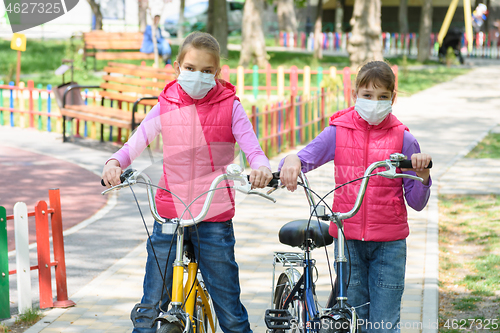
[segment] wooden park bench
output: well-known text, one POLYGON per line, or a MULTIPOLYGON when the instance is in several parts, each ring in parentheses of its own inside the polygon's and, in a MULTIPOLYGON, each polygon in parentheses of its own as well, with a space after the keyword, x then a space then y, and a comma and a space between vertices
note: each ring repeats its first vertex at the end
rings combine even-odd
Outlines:
POLYGON ((105 32, 101 30, 95 30, 83 33, 84 49, 83 59, 86 63, 87 57, 94 57, 94 70, 96 70, 96 60, 115 60, 119 59, 132 60, 141 60, 154 59, 154 53, 148 54, 139 51, 141 47, 143 39, 143 33, 139 32, 105 32))
POLYGON ((119 128, 118 138, 121 138, 121 129, 133 130, 146 116, 145 112, 158 102, 158 97, 167 83, 174 79, 173 68, 158 68, 111 62, 103 69, 107 74, 102 77, 103 82, 98 86, 83 86, 73 83, 59 86, 55 91, 56 97, 63 120, 63 142, 67 141, 66 130, 66 121, 75 119, 93 122, 101 124, 101 141, 104 141, 104 124, 119 128), (81 94, 81 89, 99 89, 95 102, 100 101, 100 106, 89 102, 85 103, 81 94), (144 106, 144 112, 138 112, 139 104, 144 106))

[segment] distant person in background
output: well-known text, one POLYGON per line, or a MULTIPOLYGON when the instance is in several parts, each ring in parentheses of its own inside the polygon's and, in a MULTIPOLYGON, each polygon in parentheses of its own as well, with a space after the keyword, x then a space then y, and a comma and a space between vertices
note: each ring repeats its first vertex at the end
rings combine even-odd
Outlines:
MULTIPOLYGON (((171 63, 170 59, 171 53, 171 48, 168 40, 163 38, 162 33, 161 35, 161 30, 158 25, 160 21, 160 15, 155 15, 153 22, 153 26, 155 27, 158 53, 163 59, 165 65, 171 63)), ((144 37, 140 51, 141 52, 149 54, 154 52, 153 38, 152 29, 151 25, 147 25, 146 29, 144 33, 144 37)))
POLYGON ((458 59, 460 64, 464 64, 464 59, 461 53, 462 41, 463 31, 458 28, 450 28, 443 40, 442 44, 439 50, 438 56, 440 61, 444 62, 446 58, 448 50, 451 46, 453 52, 458 59))
POLYGON ((486 19, 488 14, 488 10, 486 5, 482 3, 479 3, 476 8, 473 12, 472 17, 472 25, 476 33, 480 31, 483 24, 486 19))

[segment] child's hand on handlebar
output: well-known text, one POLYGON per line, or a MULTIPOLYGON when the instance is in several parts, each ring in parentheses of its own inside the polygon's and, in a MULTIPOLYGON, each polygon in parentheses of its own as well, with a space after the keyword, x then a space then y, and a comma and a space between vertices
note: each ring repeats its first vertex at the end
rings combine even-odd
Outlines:
POLYGON ((111 160, 107 162, 103 169, 102 176, 101 176, 104 183, 108 188, 114 186, 121 184, 120 175, 122 174, 122 170, 118 161, 114 159, 111 160))
POLYGON ((262 166, 255 170, 255 169, 251 171, 249 180, 252 185, 252 189, 257 188, 262 188, 266 187, 268 183, 272 180, 273 177, 271 172, 267 167, 263 166, 262 166))
POLYGON ((297 189, 297 177, 299 176, 301 169, 301 162, 297 155, 293 154, 294 155, 289 155, 285 158, 284 163, 280 171, 280 179, 282 184, 286 186, 288 190, 292 192, 297 189))
POLYGON ((412 165, 412 169, 404 168, 400 169, 403 171, 415 171, 417 176, 423 178, 423 183, 424 185, 428 185, 428 181, 430 173, 430 169, 426 169, 427 165, 428 166, 432 159, 430 155, 429 154, 421 153, 416 153, 418 154, 413 154, 411 157, 412 165))

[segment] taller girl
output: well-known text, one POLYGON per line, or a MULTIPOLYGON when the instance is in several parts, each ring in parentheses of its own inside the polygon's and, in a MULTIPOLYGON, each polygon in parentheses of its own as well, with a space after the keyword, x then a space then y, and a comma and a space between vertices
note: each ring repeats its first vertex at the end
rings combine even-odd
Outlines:
MULTIPOLYGON (((264 187, 272 178, 269 162, 259 145, 251 124, 236 95, 234 86, 218 78, 220 71, 219 44, 210 34, 196 32, 187 36, 182 45, 174 65, 177 79, 167 84, 159 98, 159 103, 152 109, 127 143, 107 161, 102 174, 103 181, 112 186, 119 183, 119 175, 144 149, 158 134, 162 134, 163 146, 163 175, 159 184, 177 195, 187 204, 208 189, 213 179, 225 171, 225 167, 232 162, 235 156, 235 142, 244 151, 251 167, 250 181, 254 187, 264 187)), ((234 192, 221 190, 216 192, 205 221, 198 224, 196 232, 193 226, 185 230, 185 237, 193 243, 196 255, 201 254, 198 263, 208 290, 212 298, 220 326, 224 332, 241 333, 251 332, 247 312, 240 300, 240 291, 238 267, 234 254, 235 241, 232 222, 234 214, 234 192)), ((163 234, 161 226, 155 221, 153 233, 147 244, 148 257, 141 304, 152 304, 154 309, 142 311, 145 316, 156 317, 160 306, 164 310, 169 301, 166 296, 162 301, 162 275, 166 266, 166 286, 171 289, 172 275, 172 266, 175 254, 171 254, 167 263, 167 257, 170 245, 174 250, 176 241, 172 234, 163 234), (158 270, 153 251, 156 253, 162 272, 158 270)), ((166 191, 158 190, 155 198, 160 216, 171 219, 180 216, 186 207, 166 191)), ((200 213, 205 197, 203 195, 182 218, 188 219, 200 213)), ((156 329, 135 327, 133 333, 154 333, 156 329)))
MULTIPOLYGON (((408 130, 392 113, 392 106, 395 96, 395 77, 390 67, 384 61, 372 61, 362 67, 357 76, 355 90, 351 93, 356 106, 338 112, 331 117, 329 126, 309 144, 296 155, 287 156, 281 169, 281 181, 292 191, 296 189, 299 171, 307 172, 333 160, 335 164, 335 183, 340 185, 363 175, 365 169, 373 162, 387 159, 391 153, 402 153, 411 158, 413 169, 402 169, 402 171, 415 174, 424 179, 423 183, 405 178, 392 180, 381 177, 371 178, 367 188, 364 201, 358 213, 352 218, 345 220, 345 234, 350 254, 351 264, 350 284, 347 292, 348 302, 357 309, 364 332, 399 332, 401 298, 404 290, 406 257, 406 238, 409 234, 405 201, 415 210, 422 210, 428 201, 431 183, 429 169, 425 169, 431 159, 429 155, 421 153, 417 140, 410 134, 408 130)), ((359 182, 346 185, 345 190, 334 193, 333 211, 347 212, 353 207, 359 188, 359 182)), ((330 227, 330 234, 337 238, 337 229, 333 223, 330 227)))

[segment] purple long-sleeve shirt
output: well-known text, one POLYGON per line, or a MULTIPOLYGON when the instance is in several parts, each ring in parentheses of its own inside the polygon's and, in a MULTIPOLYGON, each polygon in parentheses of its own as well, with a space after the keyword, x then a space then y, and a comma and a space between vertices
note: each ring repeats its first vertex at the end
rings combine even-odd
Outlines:
MULTIPOLYGON (((158 103, 149 112, 138 128, 136 133, 127 141, 122 148, 118 151, 108 160, 115 159, 120 163, 120 167, 124 169, 129 166, 136 157, 153 141, 155 137, 161 133, 162 129, 160 117, 160 104, 158 103)), ((262 150, 256 137, 251 123, 248 118, 240 102, 235 100, 233 104, 232 119, 232 132, 239 146, 245 154, 248 161, 252 169, 257 169, 262 166, 266 166, 271 170, 269 161, 262 150)))
MULTIPOLYGON (((302 170, 304 173, 313 170, 330 161, 334 160, 336 148, 336 126, 329 126, 297 154, 302 163, 302 170)), ((429 184, 425 185, 418 181, 404 178, 403 183, 406 200, 409 206, 418 211, 422 210, 427 204, 430 194, 430 189, 432 182, 429 177, 429 184)), ((402 153, 409 158, 416 153, 420 153, 420 147, 417 141, 413 135, 405 130, 402 151, 402 153)), ((415 175, 414 171, 407 171, 403 173, 415 175)), ((278 169, 281 169, 284 159, 280 163, 278 169)))

